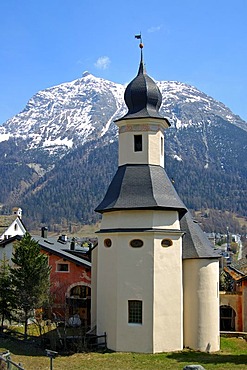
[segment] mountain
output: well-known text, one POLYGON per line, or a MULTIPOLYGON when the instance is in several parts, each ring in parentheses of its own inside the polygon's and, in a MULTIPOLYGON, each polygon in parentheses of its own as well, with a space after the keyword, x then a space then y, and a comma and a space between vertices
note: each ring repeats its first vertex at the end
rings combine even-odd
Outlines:
POLYGON ((32 97, 28 102, 24 110, 5 123, 0 129, 0 133, 3 139, 9 139, 13 138, 25 140, 27 149, 38 150, 40 149, 55 158, 58 152, 60 157, 62 154, 75 147, 85 144, 86 142, 96 138, 100 139, 109 129, 116 132, 116 129, 111 127, 114 119, 122 114, 125 108, 123 99, 124 89, 122 85, 95 77, 86 72, 81 79, 59 85, 39 92, 32 97))
MULTIPOLYGON (((113 121, 123 115, 126 111, 123 97, 125 86, 96 77, 87 72, 79 79, 43 90, 34 95, 28 102, 24 110, 6 122, 0 129, 0 173, 1 178, 0 201, 3 213, 15 205, 22 206, 26 224, 32 227, 43 224, 53 227, 63 224, 65 228, 74 223, 88 223, 96 221, 98 217, 93 210, 102 198, 117 168, 117 128, 113 121)), ((187 206, 194 210, 210 208, 230 211, 246 216, 247 164, 247 123, 238 116, 234 114, 223 104, 208 96, 194 87, 175 81, 157 81, 163 97, 161 114, 169 119, 172 125, 166 132, 165 152, 166 156, 166 168, 169 176, 173 178, 176 189, 187 206)))

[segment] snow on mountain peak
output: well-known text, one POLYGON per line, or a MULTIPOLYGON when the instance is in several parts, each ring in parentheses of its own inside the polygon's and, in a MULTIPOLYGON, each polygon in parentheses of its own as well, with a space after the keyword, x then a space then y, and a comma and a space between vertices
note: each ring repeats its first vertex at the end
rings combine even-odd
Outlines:
POLYGON ((90 72, 86 71, 84 71, 82 75, 82 77, 85 77, 91 75, 90 72))
MULTIPOLYGON (((85 71, 79 79, 54 86, 38 92, 29 100, 24 110, 6 122, 0 129, 0 141, 7 140, 11 137, 29 139, 29 148, 42 148, 52 154, 59 147, 67 149, 104 136, 109 132, 117 136, 117 128, 112 122, 125 114, 126 108, 124 101, 124 86, 95 76, 85 71)), ((179 128, 204 124, 213 124, 219 117, 246 129, 246 123, 230 111, 226 106, 203 93, 194 87, 177 81, 161 81, 157 82, 163 97, 163 103, 161 109, 161 114, 169 119, 174 127, 179 128)))

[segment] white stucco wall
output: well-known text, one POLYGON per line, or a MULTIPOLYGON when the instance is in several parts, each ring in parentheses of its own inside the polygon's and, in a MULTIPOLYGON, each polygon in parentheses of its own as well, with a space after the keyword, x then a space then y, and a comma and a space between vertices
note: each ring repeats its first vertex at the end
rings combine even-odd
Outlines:
POLYGON ((183 273, 184 295, 184 346, 197 350, 211 352, 218 351, 220 347, 219 324, 219 264, 218 260, 210 259, 188 259, 183 261, 183 273))
MULTIPOLYGON (((98 234, 99 241, 98 252, 97 291, 97 334, 107 333, 107 342, 108 348, 118 351, 126 351, 150 353, 182 349, 183 332, 182 321, 182 286, 181 231, 165 230, 157 232, 152 231, 138 232, 133 231, 102 233, 98 234), (143 324, 128 324, 128 300, 141 300, 143 304, 143 324), (138 248, 131 247, 129 242, 133 239, 141 239, 144 243, 142 247, 138 248), (166 248, 160 246, 163 238, 173 239, 173 246, 166 248), (104 241, 108 237, 113 242, 110 248, 104 246, 104 241)), ((123 228, 144 227, 150 228, 157 219, 153 211, 141 212, 127 211, 125 212, 110 212, 103 215, 101 230, 111 228, 112 230, 119 227, 123 228)), ((160 216, 164 221, 164 225, 168 226, 172 229, 177 225, 178 213, 174 212, 159 212, 160 216)))
POLYGON ((156 132, 158 133, 153 134, 149 134, 148 139, 148 150, 149 148, 148 155, 148 163, 150 164, 159 165, 163 167, 164 167, 164 136, 162 132, 161 134, 161 131, 156 132), (163 138, 163 142, 162 140, 163 146, 163 150, 161 147, 161 137, 163 138))
POLYGON ((154 345, 153 352, 164 352, 177 350, 181 350, 183 347, 183 319, 182 315, 183 311, 182 273, 182 243, 181 236, 177 235, 177 236, 166 234, 155 234, 154 257, 154 325, 153 329, 154 341, 154 345), (169 247, 161 247, 161 241, 164 237, 173 241, 173 245, 169 247))
POLYGON ((116 350, 116 338, 117 316, 117 271, 116 248, 113 247, 109 248, 104 247, 104 235, 98 235, 98 260, 97 283, 97 331, 98 335, 103 335, 106 331, 107 335, 107 344, 109 349, 116 350))
POLYGON ((133 132, 130 133, 128 132, 124 133, 123 132, 119 138, 119 164, 120 166, 126 164, 146 164, 148 161, 148 154, 147 150, 148 146, 147 137, 147 133, 144 135, 143 133, 133 132), (141 134, 143 135, 142 144, 142 151, 134 152, 134 135, 137 134, 141 134))
POLYGON ((22 236, 23 235, 26 233, 26 230, 19 218, 20 217, 16 217, 16 220, 10 224, 8 228, 5 231, 0 237, 0 240, 8 239, 9 238, 18 235, 22 236))
POLYGON ((91 277, 91 329, 93 329, 97 324, 97 279, 98 259, 98 247, 96 247, 92 252, 92 258, 91 277))
POLYGON ((127 210, 123 211, 119 211, 109 212, 105 213, 101 223, 101 229, 124 228, 141 228, 146 227, 146 228, 171 229, 179 229, 180 227, 178 216, 177 212, 173 211, 164 211, 142 210, 127 210))
POLYGON ((159 165, 164 167, 164 137, 163 130, 167 128, 167 124, 165 120, 160 120, 152 119, 148 122, 144 119, 135 119, 132 123, 124 121, 117 122, 119 129, 119 165, 130 164, 142 164, 159 165), (142 135, 142 151, 138 152, 134 152, 134 135, 142 135), (163 145, 163 148, 160 147, 163 145))
POLYGON ((136 234, 125 234, 121 235, 115 234, 100 235, 99 240, 98 272, 97 327, 98 334, 107 333, 107 344, 108 348, 118 351, 152 352, 152 288, 153 290, 152 278, 153 260, 151 236, 142 235, 142 239, 145 238, 145 242, 143 248, 133 248, 128 245, 131 239, 136 238, 136 234), (143 324, 128 324, 128 300, 136 300, 143 300, 143 324), (112 246, 109 248, 104 247, 103 241, 106 237, 112 239, 112 246))

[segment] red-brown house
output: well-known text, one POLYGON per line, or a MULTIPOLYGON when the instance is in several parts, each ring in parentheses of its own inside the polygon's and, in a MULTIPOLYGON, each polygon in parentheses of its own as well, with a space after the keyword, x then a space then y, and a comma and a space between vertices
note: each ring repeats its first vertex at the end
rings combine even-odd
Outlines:
POLYGON ((42 230, 41 236, 32 236, 38 242, 42 252, 48 255, 48 259, 51 270, 50 278, 51 286, 50 290, 52 303, 51 310, 52 318, 61 321, 71 322, 72 318, 75 317, 80 321, 82 325, 87 327, 90 325, 91 307, 91 273, 90 248, 94 245, 89 241, 89 247, 83 247, 74 240, 69 241, 65 235, 58 237, 47 237, 47 231, 42 230))

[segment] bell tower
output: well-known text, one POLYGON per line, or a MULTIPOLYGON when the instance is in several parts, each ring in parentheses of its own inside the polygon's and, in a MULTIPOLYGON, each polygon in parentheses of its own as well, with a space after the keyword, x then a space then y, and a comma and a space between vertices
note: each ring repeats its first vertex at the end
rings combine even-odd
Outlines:
POLYGON ((157 86, 151 78, 146 73, 143 61, 143 53, 141 47, 141 59, 138 73, 135 79, 127 86, 124 97, 128 109, 128 113, 116 122, 119 129, 119 166, 129 164, 139 164, 156 165, 164 167, 164 130, 170 126, 168 120, 160 116, 159 111, 162 101, 162 96, 157 86))
POLYGON ((159 112, 162 100, 161 94, 156 84, 147 74, 144 66, 142 44, 141 45, 141 58, 137 75, 127 87, 124 96, 128 111, 125 116, 116 121, 119 131, 119 166, 103 200, 96 209, 102 216, 101 228, 98 232, 98 243, 97 270, 93 273, 97 281, 95 315, 98 335, 106 332, 108 348, 117 351, 126 351, 150 353, 179 350, 183 349, 183 298, 182 275, 182 239, 183 233, 180 228, 180 219, 187 211, 172 185, 164 169, 164 130, 170 126, 168 120, 162 117, 159 112))
POLYGON ((119 165, 117 171, 110 184, 104 198, 95 211, 102 214, 101 228, 98 232, 98 247, 93 250, 92 279, 93 291, 92 318, 92 326, 96 325, 98 335, 107 334, 107 348, 117 351, 152 353, 182 350, 183 346, 197 350, 210 352, 219 350, 219 256, 212 248, 207 238, 199 226, 194 220, 177 194, 164 169, 164 132, 170 125, 167 119, 161 116, 159 112, 162 100, 160 91, 154 81, 147 75, 143 61, 143 44, 140 42, 141 56, 137 75, 127 86, 124 97, 128 110, 127 114, 116 121, 119 131, 119 165))

